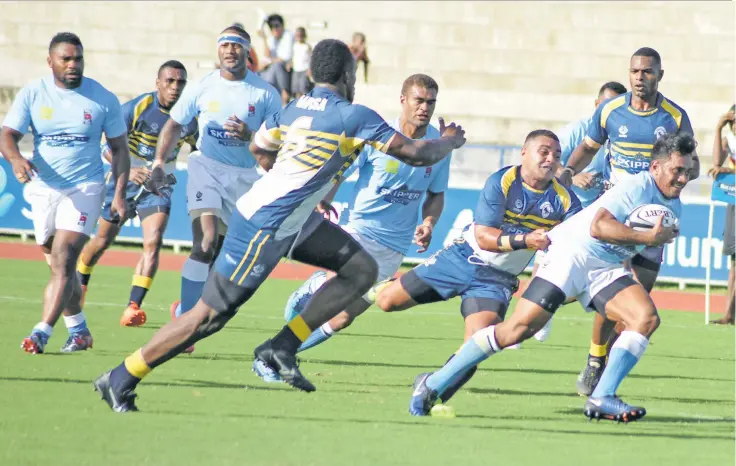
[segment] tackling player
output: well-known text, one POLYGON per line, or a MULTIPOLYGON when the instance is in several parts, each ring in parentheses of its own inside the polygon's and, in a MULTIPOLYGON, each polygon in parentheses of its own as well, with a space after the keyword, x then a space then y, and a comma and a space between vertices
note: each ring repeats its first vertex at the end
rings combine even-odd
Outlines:
POLYGON ((221 33, 217 40, 220 69, 207 75, 198 83, 189 85, 171 111, 171 115, 161 133, 153 167, 153 176, 163 179, 166 161, 171 159, 184 127, 197 118, 199 127, 198 150, 188 156, 187 206, 192 222, 193 247, 182 269, 180 307, 174 302, 175 314, 180 315, 191 309, 200 297, 212 263, 218 253, 237 199, 250 189, 261 175, 255 158, 248 148, 254 129, 281 109, 278 92, 256 74, 247 70, 246 64, 250 49, 250 35, 239 26, 230 26, 221 33))
MULTIPOLYGON (((379 151, 374 146, 365 146, 352 167, 359 170, 360 175, 355 187, 355 199, 349 222, 344 228, 376 260, 379 269, 377 282, 394 276, 413 241, 420 247, 419 252, 425 252, 430 243, 434 226, 439 219, 444 205, 444 195, 449 179, 450 155, 432 167, 414 167, 379 151), (417 219, 420 212, 423 220, 417 227, 417 219)), ((435 80, 426 75, 418 74, 409 77, 403 82, 400 99, 403 113, 390 125, 405 136, 416 140, 439 138, 439 131, 430 123, 437 100, 438 86, 435 80)), ((300 347, 300 352, 324 342, 335 333, 347 327, 371 305, 365 298, 359 298, 336 316, 316 330, 300 347)), ((318 271, 287 300, 285 315, 287 322, 302 311, 307 302, 327 279, 325 272, 318 271)), ((262 361, 254 360, 253 370, 266 381, 279 381, 278 375, 266 369, 262 361)), ((339 185, 337 183, 325 199, 331 201, 339 185)), ((328 210, 330 206, 324 205, 322 210, 328 210)), ((350 175, 346 171, 344 179, 350 175)))
MULTIPOLYGON (((395 281, 376 285, 376 304, 386 312, 401 311, 418 305, 448 300, 457 296, 462 297, 461 314, 465 321, 465 341, 478 331, 503 320, 512 296, 518 288, 519 281, 517 277, 526 267, 537 251, 546 249, 549 244, 546 231, 580 211, 580 203, 573 193, 556 181, 555 175, 559 167, 560 145, 557 136, 549 130, 535 130, 528 134, 521 151, 521 165, 506 167, 491 175, 486 182, 477 205, 473 221, 454 242, 395 281)), ((456 377, 442 395, 442 401, 446 402, 472 377, 478 367, 474 366, 456 377)), ((417 414, 417 407, 411 406, 411 414, 417 414)))
POLYGON ((436 400, 443 395, 454 380, 482 361, 509 346, 528 339, 550 319, 559 306, 573 296, 586 308, 591 306, 612 321, 623 323, 624 329, 612 348, 608 363, 597 386, 585 405, 584 414, 590 418, 605 419, 627 422, 643 417, 647 411, 643 408, 628 405, 615 395, 618 386, 642 356, 660 321, 657 311, 646 289, 634 280, 623 264, 645 246, 658 247, 674 240, 680 227, 675 223, 668 228, 663 225, 663 217, 659 217, 655 226, 643 232, 624 225, 634 208, 647 204, 665 205, 678 217, 681 209, 680 194, 690 178, 696 144, 691 135, 673 133, 664 136, 653 145, 650 169, 623 180, 585 209, 548 233, 550 244, 545 259, 508 320, 475 333, 452 359, 440 370, 421 379, 414 392, 410 404, 413 415, 427 415, 436 400))
MULTIPOLYGON (((143 233, 143 254, 136 267, 128 304, 119 323, 124 326, 137 326, 145 322, 145 314, 141 308, 142 302, 151 285, 158 266, 159 254, 170 213, 172 189, 164 189, 164 196, 157 196, 144 187, 148 181, 160 130, 169 119, 169 111, 178 100, 186 84, 188 74, 183 64, 174 60, 166 62, 159 68, 156 83, 157 91, 145 93, 124 104, 122 108, 128 134, 128 145, 131 157, 131 168, 126 193, 126 200, 129 208, 127 218, 119 218, 111 213, 115 179, 108 178, 107 196, 104 203, 97 233, 85 246, 78 261, 77 268, 83 291, 83 302, 94 266, 113 242, 125 222, 136 215, 140 217, 143 233)), ((172 178, 178 153, 185 141, 194 148, 197 137, 197 121, 193 120, 183 128, 173 153, 165 166, 166 174, 172 178)), ((103 143, 103 156, 110 161, 109 145, 103 143)))
POLYGON ((363 147, 368 144, 409 164, 420 166, 432 166, 465 142, 463 128, 441 123, 441 139, 415 141, 400 135, 368 107, 352 104, 355 81, 354 59, 345 43, 328 39, 315 45, 310 68, 316 87, 310 93, 288 104, 285 109, 267 120, 257 133, 250 147, 264 169, 270 170, 237 203, 222 249, 209 276, 202 297, 191 311, 168 323, 155 334, 150 342, 130 356, 116 368, 100 376, 95 382, 95 388, 115 412, 136 410, 133 390, 144 376, 197 341, 218 332, 254 293, 284 256, 337 272, 311 299, 306 309, 287 324, 278 334, 255 349, 255 354, 292 386, 305 391, 314 391, 315 387, 301 374, 296 361, 296 350, 312 332, 366 292, 375 281, 378 271, 377 263, 350 235, 315 211, 317 205, 353 162, 363 147), (298 246, 294 242, 301 231, 303 238, 298 246))
MULTIPOLYGON (((569 185, 571 178, 581 172, 590 162, 602 145, 609 140, 610 183, 614 184, 640 172, 648 170, 651 161, 653 144, 664 135, 676 133, 694 134, 686 111, 658 92, 658 84, 664 74, 659 53, 655 50, 645 47, 638 50, 631 56, 629 74, 632 91, 599 105, 594 114, 586 136, 571 155, 566 167, 560 176, 560 181, 569 185)), ((587 364, 578 378, 577 387, 580 394, 589 395, 593 390, 603 371, 607 349, 604 342, 608 342, 612 332, 612 325, 606 325, 603 315, 596 315, 592 336, 591 348, 587 364)), ((664 246, 645 249, 631 259, 630 265, 636 278, 649 292, 653 288, 661 266, 664 246)), ((699 175, 699 160, 696 153, 692 153, 693 163, 690 179, 696 179, 699 175)))
POLYGON ((97 82, 83 75, 84 69, 83 45, 74 33, 64 32, 54 36, 50 42, 48 63, 53 75, 32 82, 21 89, 4 121, 0 141, 0 151, 11 164, 18 182, 29 183, 24 190, 25 197, 30 203, 36 241, 42 248, 51 271, 51 278, 45 290, 42 320, 23 341, 21 347, 28 353, 43 353, 58 318, 62 313, 70 336, 60 351, 69 352, 90 349, 93 342, 81 307, 82 289, 74 270, 80 253, 96 225, 105 193, 100 141, 104 133, 112 151, 112 177, 114 189, 111 204, 112 213, 123 218, 127 215, 125 193, 130 165, 125 124, 117 97, 97 82), (30 126, 33 133, 34 150, 32 161, 27 161, 20 153, 18 143, 30 126))

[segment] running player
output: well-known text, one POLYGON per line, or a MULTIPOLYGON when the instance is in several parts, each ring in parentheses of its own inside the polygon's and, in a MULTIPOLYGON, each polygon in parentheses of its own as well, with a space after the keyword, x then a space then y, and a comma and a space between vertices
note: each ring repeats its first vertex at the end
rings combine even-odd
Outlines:
POLYGON ((366 292, 374 282, 378 272, 376 261, 348 234, 313 210, 354 161, 365 144, 369 144, 412 165, 431 166, 443 159, 450 151, 463 145, 465 141, 462 128, 440 122, 441 139, 415 141, 407 138, 394 130, 373 111, 361 105, 352 105, 355 81, 354 61, 346 44, 330 39, 319 42, 314 49, 310 69, 316 88, 265 122, 250 146, 260 165, 270 171, 238 200, 223 246, 210 274, 201 299, 191 311, 168 323, 154 335, 153 339, 114 369, 95 380, 95 387, 113 410, 119 412, 136 410, 133 391, 140 380, 156 367, 172 358, 197 341, 219 331, 260 286, 283 256, 288 255, 299 261, 338 272, 314 296, 305 310, 286 325, 278 334, 255 349, 255 354, 292 386, 305 391, 314 391, 315 387, 300 373, 296 359, 296 350, 312 332, 366 292), (294 243, 300 230, 304 236, 299 245, 294 243))
POLYGON ((657 311, 646 289, 633 279, 623 263, 644 246, 660 246, 674 240, 680 228, 676 222, 671 227, 665 227, 661 216, 652 230, 640 231, 625 225, 626 219, 635 208, 645 204, 656 204, 668 207, 678 217, 681 209, 679 197, 690 176, 696 143, 690 134, 671 133, 664 136, 655 143, 651 153, 649 170, 636 174, 622 181, 581 212, 548 233, 550 244, 545 259, 508 320, 478 331, 442 369, 419 380, 410 402, 410 412, 414 415, 428 415, 435 401, 444 394, 457 378, 485 359, 509 346, 529 338, 549 320, 560 305, 570 297, 575 297, 585 308, 591 306, 611 320, 623 323, 624 329, 611 350, 608 364, 597 386, 585 405, 584 414, 590 418, 605 419, 627 422, 643 417, 647 412, 644 408, 627 405, 616 394, 617 387, 641 357, 660 321, 657 311))
MULTIPOLYGON (((379 269, 377 281, 382 281, 394 275, 402 263, 404 256, 413 242, 420 247, 419 252, 426 251, 431 241, 432 231, 442 212, 449 175, 450 156, 431 167, 414 167, 377 150, 372 146, 366 146, 351 167, 359 169, 360 176, 356 184, 354 206, 350 213, 350 219, 345 229, 377 261, 379 269), (423 220, 417 227, 417 219, 420 212, 423 220)), ((403 113, 390 126, 412 140, 439 138, 439 131, 429 123, 433 115, 437 99, 438 86, 435 80, 425 74, 409 76, 403 83, 400 98, 403 113)), ((324 342, 335 333, 347 327, 371 305, 365 298, 359 298, 336 316, 316 330, 300 347, 300 352, 324 342)), ((327 279, 326 272, 318 271, 290 296, 286 306, 285 317, 288 322, 302 311, 307 302, 327 279)), ((267 370, 263 361, 255 360, 252 369, 266 381, 280 381, 278 374, 267 370)), ((326 197, 327 203, 331 200, 339 184, 326 197)), ((328 206, 323 206, 323 210, 329 210, 328 206)))
MULTIPOLYGON (((280 102, 278 92, 257 75, 247 70, 246 64, 250 49, 250 35, 239 26, 229 26, 218 37, 218 54, 221 68, 207 75, 198 83, 187 86, 180 99, 171 110, 171 116, 162 130, 157 147, 153 170, 163 176, 165 165, 178 145, 182 131, 197 117, 199 126, 198 151, 191 153, 188 159, 187 207, 192 221, 193 248, 182 269, 181 290, 181 302, 175 315, 186 312, 193 307, 200 297, 211 265, 218 252, 237 199, 250 189, 255 181, 260 178, 262 171, 258 170, 256 160, 248 148, 254 129, 280 110, 280 102)), ((177 308, 178 301, 171 306, 177 308)))
MULTIPOLYGON (((145 321, 145 314, 141 309, 142 302, 150 287, 158 266, 159 254, 171 207, 171 189, 166 189, 163 196, 154 195, 145 186, 149 177, 159 133, 169 118, 169 111, 178 100, 186 84, 188 74, 183 64, 172 59, 159 67, 156 83, 157 91, 143 94, 123 105, 122 109, 128 133, 128 145, 131 156, 131 168, 126 193, 128 205, 128 217, 122 219, 112 215, 111 208, 114 189, 112 177, 108 179, 107 196, 104 203, 97 233, 94 238, 85 245, 77 265, 77 269, 82 286, 84 299, 93 268, 116 237, 125 222, 136 215, 140 218, 143 232, 143 254, 136 267, 129 300, 120 322, 124 326, 139 326, 145 321)), ((183 128, 175 149, 165 166, 166 173, 172 178, 177 155, 185 141, 194 147, 197 133, 197 121, 193 120, 183 128)), ((103 142, 103 156, 110 161, 110 152, 108 144, 103 142)))
POLYGON ((70 336, 60 351, 69 352, 90 349, 93 342, 81 307, 82 289, 74 270, 81 250, 97 223, 105 193, 100 145, 103 134, 107 137, 112 153, 112 175, 114 193, 111 203, 111 212, 124 219, 127 214, 125 194, 130 165, 125 124, 117 97, 97 82, 83 75, 84 68, 83 45, 74 33, 64 32, 54 36, 50 42, 48 61, 53 75, 32 82, 21 89, 4 121, 0 141, 0 151, 11 164, 18 182, 26 183, 25 196, 30 204, 36 240, 43 250, 51 272, 51 278, 44 292, 43 318, 23 341, 21 347, 28 353, 43 353, 58 318, 62 313, 70 336), (32 161, 25 160, 19 150, 18 143, 30 126, 33 133, 34 150, 32 161))
MULTIPOLYGON (((560 146, 557 136, 549 130, 535 130, 527 136, 521 151, 521 165, 506 167, 490 176, 483 189, 475 211, 474 220, 452 244, 388 285, 378 284, 373 290, 380 290, 376 297, 376 304, 385 311, 401 311, 418 305, 442 301, 461 295, 461 313, 465 321, 465 341, 478 331, 502 321, 512 296, 518 288, 518 276, 526 267, 537 251, 545 250, 549 244, 546 234, 551 228, 581 211, 579 202, 574 194, 556 181, 555 174, 559 168, 560 146)), ((446 402, 472 377, 478 367, 473 366, 460 376, 442 395, 442 401, 446 402)))
MULTIPOLYGON (((636 51, 631 58, 629 74, 632 91, 599 105, 594 114, 585 138, 572 153, 566 167, 560 176, 560 181, 569 185, 571 178, 581 172, 587 166, 603 144, 609 141, 610 183, 614 184, 649 168, 653 144, 666 134, 679 133, 694 134, 686 111, 658 92, 658 84, 664 74, 659 53, 653 49, 644 47, 636 51)), ((577 388, 580 394, 587 396, 592 392, 603 371, 609 338, 613 329, 611 325, 606 323, 602 314, 597 314, 592 333, 591 349, 586 366, 578 377, 577 388)), ((661 266, 664 247, 645 248, 630 261, 635 278, 649 291, 653 288, 661 266)), ((693 164, 690 179, 696 179, 699 175, 699 159, 693 152, 693 164)))

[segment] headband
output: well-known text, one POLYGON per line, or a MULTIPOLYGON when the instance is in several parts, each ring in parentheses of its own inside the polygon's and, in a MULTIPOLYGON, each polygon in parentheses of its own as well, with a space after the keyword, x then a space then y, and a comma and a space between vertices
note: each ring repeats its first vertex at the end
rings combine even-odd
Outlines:
POLYGON ((239 35, 225 32, 218 37, 217 44, 218 42, 218 47, 223 44, 228 43, 233 43, 241 45, 246 50, 250 51, 250 42, 243 37, 239 35))

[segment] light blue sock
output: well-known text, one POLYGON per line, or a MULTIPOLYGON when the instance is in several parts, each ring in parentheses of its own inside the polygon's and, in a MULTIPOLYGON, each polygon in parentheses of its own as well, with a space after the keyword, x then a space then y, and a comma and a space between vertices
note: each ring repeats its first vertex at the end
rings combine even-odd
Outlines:
POLYGON ((500 350, 495 338, 495 325, 476 332, 446 364, 440 369, 427 378, 426 383, 427 387, 442 395, 446 389, 463 376, 470 369, 500 350))
POLYGON ((297 353, 301 352, 318 345, 331 338, 334 334, 334 333, 327 322, 313 332, 301 345, 297 350, 297 353))
POLYGON ((32 333, 37 334, 41 339, 45 345, 53 334, 53 328, 44 322, 40 322, 33 328, 32 333))
POLYGON ((209 272, 209 264, 197 261, 189 257, 185 263, 182 270, 181 287, 181 300, 180 309, 177 309, 177 317, 193 308, 200 298, 209 272))
POLYGON ((637 363, 648 346, 648 339, 639 333, 631 331, 624 331, 617 340, 610 351, 608 362, 599 382, 591 396, 595 398, 615 395, 616 391, 623 380, 637 363))
POLYGON ((70 335, 83 332, 89 332, 87 325, 85 316, 83 312, 81 312, 73 316, 63 316, 64 321, 68 331, 70 335))

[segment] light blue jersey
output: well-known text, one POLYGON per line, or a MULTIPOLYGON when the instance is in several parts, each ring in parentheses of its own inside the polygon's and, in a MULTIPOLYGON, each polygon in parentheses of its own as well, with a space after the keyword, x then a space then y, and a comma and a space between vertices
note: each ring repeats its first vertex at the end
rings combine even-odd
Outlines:
POLYGON ((196 84, 191 84, 186 87, 181 97, 171 110, 170 115, 180 125, 187 126, 196 116, 199 124, 199 136, 197 142, 197 148, 203 155, 224 164, 245 168, 253 168, 258 164, 248 149, 249 142, 233 138, 227 135, 223 126, 231 115, 235 115, 242 121, 246 123, 251 131, 256 132, 266 119, 281 111, 281 101, 279 95, 275 89, 254 73, 248 72, 243 81, 230 81, 220 77, 220 71, 213 71, 196 84))
POLYGON ((590 227, 597 212, 600 208, 606 208, 619 222, 624 223, 632 211, 639 206, 647 204, 656 204, 668 207, 678 219, 681 214, 681 202, 679 198, 673 199, 668 199, 664 197, 658 188, 652 176, 648 171, 644 171, 620 181, 597 200, 577 214, 550 231, 548 235, 552 243, 563 243, 568 245, 572 253, 582 251, 587 255, 594 257, 611 264, 621 263, 625 260, 631 258, 642 250, 644 246, 625 245, 616 245, 597 240, 590 235, 590 227))
MULTIPOLYGON (((593 186, 589 189, 583 189, 573 185, 570 187, 580 201, 583 207, 586 207, 596 200, 601 194, 604 188, 604 183, 608 178, 608 165, 606 157, 608 149, 608 145, 603 145, 596 154, 589 165, 581 172, 586 173, 593 173, 595 177, 593 186)), ((561 158, 560 162, 563 167, 567 165, 568 160, 575 149, 584 139, 588 131, 592 120, 588 118, 567 125, 557 133, 560 140, 561 150, 561 158)))
MULTIPOLYGON (((355 186, 355 197, 348 224, 354 230, 386 247, 405 255, 410 247, 417 223, 420 208, 427 191, 438 193, 444 192, 448 185, 450 162, 450 155, 430 167, 414 167, 404 163, 378 150, 373 146, 365 146, 354 165, 359 171, 359 178, 355 186)), ((439 130, 430 125, 423 139, 435 139, 440 137, 439 130)), ((396 131, 400 130, 399 119, 390 124, 396 131)))
POLYGON ((64 89, 57 86, 53 77, 49 76, 32 82, 22 88, 16 97, 2 125, 25 134, 30 126, 34 139, 33 164, 37 167, 39 180, 55 189, 69 189, 86 182, 103 182, 103 165, 100 146, 103 132, 108 139, 123 136, 127 131, 120 104, 116 96, 94 80, 84 77, 79 87, 75 89, 64 89))

